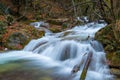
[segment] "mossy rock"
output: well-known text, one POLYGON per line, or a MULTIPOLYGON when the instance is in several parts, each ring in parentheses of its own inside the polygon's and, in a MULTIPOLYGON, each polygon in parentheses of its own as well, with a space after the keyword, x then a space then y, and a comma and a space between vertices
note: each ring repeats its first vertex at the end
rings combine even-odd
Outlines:
POLYGON ((27 42, 28 41, 27 36, 20 32, 15 32, 13 33, 7 38, 6 47, 10 49, 22 49, 27 42))
POLYGON ((114 47, 110 45, 108 45, 105 47, 105 51, 113 51, 114 49, 114 47))
POLYGON ((61 29, 57 28, 50 28, 49 30, 53 32, 54 33, 61 32, 61 29))
POLYGON ((114 52, 117 47, 116 44, 117 46, 117 42, 114 35, 113 28, 114 26, 111 24, 107 26, 98 31, 95 35, 95 39, 97 40, 103 44, 104 48, 108 48, 106 49, 107 51, 109 47, 110 48, 112 48, 113 46, 114 50, 113 48, 114 52))
POLYGON ((11 50, 21 49, 25 47, 24 46, 28 44, 28 42, 32 39, 36 39, 41 37, 45 34, 43 33, 45 32, 41 31, 36 32, 38 31, 34 29, 30 32, 27 31, 29 30, 23 29, 25 30, 21 30, 21 32, 14 32, 11 34, 10 34, 5 43, 5 47, 11 50))
MULTIPOLYGON (((110 24, 98 31, 95 36, 95 39, 102 43, 104 47, 105 51, 107 54, 107 58, 110 62, 110 64, 116 66, 120 66, 120 50, 119 52, 120 48, 119 44, 120 36, 119 38, 120 32, 119 27, 120 25, 116 26, 112 23, 113 24, 110 24), (115 29, 116 29, 117 35, 119 40, 116 40, 115 35, 113 31, 115 29)), ((120 22, 119 20, 117 23, 120 22)))
POLYGON ((12 27, 8 28, 7 29, 4 35, 2 37, 0 34, 1 38, 2 42, 3 40, 3 46, 6 48, 8 48, 8 50, 14 50, 23 49, 25 45, 27 45, 28 42, 33 39, 37 39, 43 36, 44 36, 45 32, 43 30, 39 30, 31 26, 24 24, 20 23, 16 23, 18 24, 15 26, 14 25, 12 29, 12 27))
POLYGON ((0 65, 0 73, 7 72, 15 69, 16 68, 22 66, 16 63, 7 63, 9 64, 0 65))
POLYGON ((32 26, 25 26, 25 28, 24 28, 20 31, 25 32, 23 33, 27 35, 29 39, 36 39, 41 37, 44 36, 45 32, 43 30, 39 30, 35 28, 32 26))
POLYGON ((119 66, 120 66, 120 51, 115 51, 117 52, 107 53, 107 59, 109 60, 110 64, 110 65, 119 66))

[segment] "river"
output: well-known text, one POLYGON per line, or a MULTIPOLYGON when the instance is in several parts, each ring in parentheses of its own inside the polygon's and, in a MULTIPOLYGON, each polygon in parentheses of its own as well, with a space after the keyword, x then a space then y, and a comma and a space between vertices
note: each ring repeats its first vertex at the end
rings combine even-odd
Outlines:
POLYGON ((74 28, 61 32, 58 33, 46 32, 46 35, 41 38, 37 39, 31 40, 28 45, 26 45, 24 49, 19 51, 11 51, 3 53, 0 53, 0 80, 77 80, 81 79, 82 80, 81 76, 83 75, 83 71, 85 67, 87 67, 86 69, 87 71, 85 76, 85 80, 114 80, 114 77, 111 73, 110 75, 110 70, 107 64, 106 58, 106 54, 104 51, 103 47, 98 41, 94 40, 95 33, 106 25, 105 23, 96 23, 92 22, 84 25, 79 26, 75 26, 74 28), (91 54, 92 54, 89 58, 87 57, 91 54), (87 61, 88 61, 88 65, 86 66, 87 61))

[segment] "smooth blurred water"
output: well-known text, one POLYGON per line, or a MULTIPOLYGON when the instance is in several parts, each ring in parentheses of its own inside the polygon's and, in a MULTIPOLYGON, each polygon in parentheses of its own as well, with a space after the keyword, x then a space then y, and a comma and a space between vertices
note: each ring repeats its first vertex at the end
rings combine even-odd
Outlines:
POLYGON ((58 33, 51 33, 39 39, 33 40, 30 41, 28 45, 26 45, 24 49, 20 51, 14 51, 3 53, 0 54, 0 80, 2 79, 3 80, 27 80, 79 80, 81 74, 87 58, 87 56, 90 52, 91 51, 93 55, 87 72, 86 79, 84 80, 114 80, 113 76, 111 75, 107 64, 106 65, 106 60, 105 53, 101 44, 98 42, 94 40, 95 33, 106 25, 107 24, 89 23, 88 24, 80 26, 77 26, 72 29, 58 33), (78 72, 76 73, 71 73, 72 70, 74 66, 81 63, 82 61, 82 63, 78 72), (24 76, 30 76, 29 79, 26 77, 24 76), (9 79, 4 79, 7 77, 9 79), (12 73, 10 72, 14 72, 14 74, 12 73), (12 75, 9 75, 8 77, 8 74, 10 74, 12 75), (1 69, 6 69, 4 70, 1 69), (15 75, 16 73, 16 76, 13 75, 15 75))

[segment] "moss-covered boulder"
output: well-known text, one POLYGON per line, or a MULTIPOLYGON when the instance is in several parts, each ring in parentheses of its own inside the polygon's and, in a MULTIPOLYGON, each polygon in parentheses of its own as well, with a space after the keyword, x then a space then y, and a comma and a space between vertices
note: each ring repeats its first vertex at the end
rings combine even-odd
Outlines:
POLYGON ((23 34, 20 32, 15 32, 11 34, 10 34, 8 38, 7 39, 6 47, 10 49, 22 49, 25 44, 26 44, 28 40, 27 41, 27 36, 23 34))
POLYGON ((105 27, 97 32, 95 36, 95 39, 102 43, 104 47, 105 51, 107 54, 107 59, 109 60, 110 64, 110 65, 119 66, 120 66, 120 44, 119 46, 120 42, 119 43, 120 39, 120 28, 119 30, 120 26, 120 24, 119 26, 120 21, 116 21, 118 22, 115 24, 110 24, 105 27))
POLYGON ((6 32, 4 33, 2 37, 3 47, 8 49, 9 50, 15 50, 18 49, 16 50, 24 48, 25 45, 32 39, 37 39, 43 36, 44 36, 44 31, 43 30, 39 30, 31 26, 21 23, 16 23, 12 24, 10 27, 9 25, 7 29, 6 27, 6 32))
POLYGON ((115 38, 114 36, 112 27, 114 26, 111 25, 109 25, 107 26, 96 33, 95 38, 96 40, 100 41, 103 45, 106 51, 114 51, 116 47, 116 43, 115 38))

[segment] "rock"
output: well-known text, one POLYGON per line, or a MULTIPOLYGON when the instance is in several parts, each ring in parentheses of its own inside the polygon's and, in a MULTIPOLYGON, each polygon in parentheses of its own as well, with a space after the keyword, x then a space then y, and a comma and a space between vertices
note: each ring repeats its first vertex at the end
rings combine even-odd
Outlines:
POLYGON ((50 26, 49 27, 49 23, 46 23, 44 22, 39 26, 47 28, 48 30, 50 26))
MULTIPOLYGON (((96 33, 95 38, 97 40, 102 43, 105 49, 106 47, 108 47, 106 50, 109 50, 108 48, 114 47, 112 48, 112 51, 114 51, 116 47, 115 44, 116 44, 115 37, 113 33, 113 30, 112 29, 113 26, 111 25, 106 26, 105 28, 103 28, 96 33), (113 44, 114 43, 114 44, 113 44), (114 48, 114 49, 113 48, 114 48)), ((111 49, 110 49, 111 52, 111 49)))
MULTIPOLYGON (((95 36, 95 39, 102 43, 106 53, 108 54, 106 54, 107 58, 107 59, 110 63, 110 65, 119 66, 120 66, 120 61, 119 63, 120 59, 120 50, 119 52, 120 48, 120 45, 119 47, 120 41, 119 43, 120 38, 119 34, 120 35, 119 27, 120 29, 120 24, 116 26, 112 23, 113 24, 110 24, 105 27, 97 32, 95 36), (114 31, 117 33, 116 35, 114 32, 114 31), (116 38, 117 35, 117 40, 116 38)), ((116 24, 120 23, 120 22, 119 20, 116 24)))
POLYGON ((8 26, 8 28, 7 28, 5 33, 3 35, 1 39, 2 41, 2 48, 0 48, 0 50, 4 50, 5 52, 4 48, 7 48, 9 50, 15 50, 18 49, 16 50, 20 49, 24 48, 24 47, 29 41, 33 39, 37 39, 45 35, 43 34, 46 33, 42 30, 39 30, 33 27, 34 26, 25 25, 27 24, 17 23, 19 22, 15 23, 11 25, 13 27, 8 26))
POLYGON ((6 51, 9 49, 7 48, 3 49, 6 51))
POLYGON ((69 21, 69 18, 58 18, 56 19, 48 19, 47 22, 60 25, 65 22, 69 21))
POLYGON ((15 32, 13 33, 8 37, 6 45, 9 49, 22 49, 25 44, 27 41, 27 36, 19 32, 15 32))
POLYGON ((110 70, 113 75, 115 76, 115 80, 120 80, 120 69, 112 69, 110 70))
POLYGON ((34 26, 36 28, 40 28, 41 22, 33 22, 35 23, 30 23, 30 26, 34 26))
POLYGON ((63 26, 59 25, 56 25, 50 24, 50 26, 49 30, 53 32, 54 33, 61 32, 62 31, 61 27, 63 26))
POLYGON ((78 72, 80 68, 80 66, 79 65, 75 65, 72 70, 71 72, 72 74, 78 72))
POLYGON ((31 24, 29 25, 33 26, 38 29, 38 28, 42 27, 49 28, 49 24, 42 21, 38 22, 29 23, 31 24))

